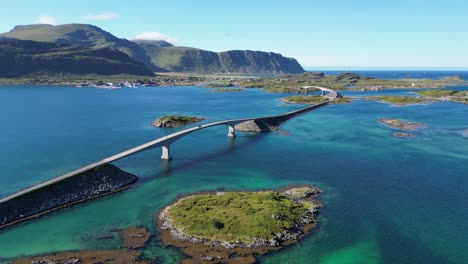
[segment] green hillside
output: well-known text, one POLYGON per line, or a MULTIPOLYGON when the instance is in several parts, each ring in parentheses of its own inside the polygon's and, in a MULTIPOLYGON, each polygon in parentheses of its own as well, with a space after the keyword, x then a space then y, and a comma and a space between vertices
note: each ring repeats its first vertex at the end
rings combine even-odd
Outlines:
POLYGON ((81 75, 86 74, 111 75, 120 74, 128 74, 146 76, 154 76, 153 72, 149 70, 141 63, 135 61, 126 54, 117 50, 106 48, 87 48, 74 45, 43 42, 39 42, 2 38, 0 41, 0 77, 18 77, 36 75, 75 74, 81 75))
POLYGON ((54 25, 38 24, 34 25, 22 25, 14 27, 10 32, 0 34, 0 36, 24 40, 29 40, 41 42, 49 42, 63 44, 68 44, 77 45, 85 47, 106 48, 116 49, 125 53, 135 60, 143 63, 150 69, 154 71, 165 71, 152 64, 150 58, 146 55, 144 50, 137 44, 129 40, 118 38, 96 26, 85 24, 68 24, 53 26, 54 25))

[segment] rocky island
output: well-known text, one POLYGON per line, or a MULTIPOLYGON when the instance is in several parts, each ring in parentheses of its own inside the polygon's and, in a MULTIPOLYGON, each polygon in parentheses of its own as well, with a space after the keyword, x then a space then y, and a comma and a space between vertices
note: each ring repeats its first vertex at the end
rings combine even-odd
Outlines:
POLYGON ((366 100, 374 100, 380 102, 382 102, 394 105, 408 105, 425 103, 431 101, 431 100, 426 99, 418 97, 408 96, 368 96, 370 97, 365 97, 366 100))
POLYGON ((396 119, 389 119, 383 118, 378 120, 384 124, 393 128, 405 130, 409 131, 413 131, 425 125, 423 123, 413 122, 409 122, 396 119))
POLYGON ((201 117, 183 116, 178 116, 172 115, 170 116, 164 116, 159 118, 152 123, 153 126, 160 128, 176 128, 201 121, 205 119, 206 118, 201 117))
POLYGON ((143 227, 135 227, 130 227, 124 230, 119 233, 122 240, 121 249, 99 250, 67 251, 47 255, 30 257, 18 259, 11 262, 14 264, 70 264, 93 263, 129 263, 148 264, 153 262, 144 258, 138 249, 144 247, 151 236, 151 234, 143 227))
MULTIPOLYGON (((396 119, 390 119, 382 118, 378 121, 392 128, 408 131, 413 131, 424 126, 424 124, 423 123, 413 122, 404 121, 396 119)), ((405 132, 397 132, 393 134, 393 135, 397 137, 404 137, 408 138, 413 136, 412 134, 405 132)))
POLYGON ((417 92, 418 95, 429 100, 446 101, 458 102, 461 103, 468 104, 468 91, 446 90, 425 90, 427 91, 423 91, 417 92))
POLYGON ((292 96, 281 98, 280 100, 286 103, 291 104, 316 104, 324 102, 328 99, 322 96, 318 96, 312 95, 308 96, 296 95, 297 96, 292 96))
MULTIPOLYGON (((280 100, 285 103, 290 104, 316 104, 321 103, 326 101, 327 99, 326 97, 313 95, 308 96, 302 95, 295 95, 297 96, 292 96, 281 98, 280 100)), ((340 98, 336 98, 332 101, 328 102, 331 104, 344 104, 349 103, 352 101, 347 97, 342 97, 340 98)))
POLYGON ((296 241, 311 230, 316 224, 315 215, 323 205, 314 199, 322 191, 314 186, 302 185, 277 190, 250 192, 243 191, 203 193, 184 197, 163 209, 157 216, 157 222, 161 233, 160 237, 163 244, 178 247, 188 258, 184 263, 251 263, 255 262, 254 254, 262 254, 279 249, 296 241))

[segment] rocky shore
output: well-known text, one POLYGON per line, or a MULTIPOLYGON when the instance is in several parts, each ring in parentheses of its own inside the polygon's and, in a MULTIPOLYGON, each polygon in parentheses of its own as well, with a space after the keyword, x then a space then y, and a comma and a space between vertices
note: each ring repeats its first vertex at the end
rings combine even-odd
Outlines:
MULTIPOLYGON (((184 197, 165 208, 157 215, 156 219, 160 232, 160 238, 164 245, 177 247, 190 258, 184 260, 184 263, 255 263, 255 254, 264 254, 268 252, 277 250, 295 242, 316 226, 316 221, 315 216, 323 205, 315 199, 322 190, 315 187, 307 185, 300 186, 287 187, 273 191, 251 192, 253 193, 272 192, 286 198, 299 205, 304 205, 306 209, 299 215, 294 220, 293 224, 273 233, 269 238, 261 237, 251 237, 246 241, 242 239, 235 241, 226 241, 215 238, 223 236, 220 234, 216 234, 211 238, 203 237, 191 234, 186 229, 179 226, 171 216, 171 212, 185 200, 200 194, 184 197)), ((289 217, 279 213, 273 213, 264 218, 263 221, 280 221, 289 217)), ((236 210, 237 217, 243 217, 242 210, 236 210)), ((219 192, 214 195, 225 195, 219 192)), ((220 223, 221 228, 225 227, 223 223, 220 223)), ((235 232, 231 227, 229 232, 235 232)), ((230 207, 230 204, 226 204, 225 207, 230 207)), ((258 217, 258 211, 255 216, 258 217)))
POLYGON ((176 128, 201 121, 205 119, 206 118, 201 117, 183 116, 178 116, 172 115, 174 116, 163 116, 152 122, 152 126, 160 128, 176 128))
POLYGON ((106 263, 125 264, 129 263, 146 264, 155 263, 151 260, 145 259, 138 250, 139 249, 145 246, 151 235, 145 228, 133 226, 123 230, 120 234, 122 241, 121 249, 107 250, 94 250, 72 251, 68 251, 60 252, 48 255, 30 257, 18 259, 13 261, 12 264, 97 264, 106 263))
POLYGON ((30 219, 47 213, 54 210, 90 199, 107 194, 122 190, 137 181, 137 176, 126 172, 111 164, 106 164, 101 166, 67 179, 55 183, 45 187, 12 199, 0 204, 0 228, 22 221, 30 219))

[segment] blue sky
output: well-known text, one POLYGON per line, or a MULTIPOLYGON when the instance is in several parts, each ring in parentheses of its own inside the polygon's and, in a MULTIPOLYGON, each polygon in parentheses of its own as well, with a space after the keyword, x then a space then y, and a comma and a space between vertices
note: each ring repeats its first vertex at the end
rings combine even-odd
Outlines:
POLYGON ((411 67, 468 68, 468 1, 454 0, 436 1, 404 0, 382 1, 356 0, 352 1, 328 0, 297 0, 279 1, 247 0, 226 1, 136 0, 129 1, 117 0, 86 0, 74 1, 44 0, 40 1, 16 0, 4 4, 0 12, 0 32, 8 31, 17 24, 31 24, 37 22, 50 22, 58 24, 71 23, 87 23, 94 24, 122 38, 131 38, 146 32, 143 36, 165 38, 182 46, 190 46, 217 51, 236 49, 244 49, 272 51, 298 59, 303 66, 320 67, 411 67))

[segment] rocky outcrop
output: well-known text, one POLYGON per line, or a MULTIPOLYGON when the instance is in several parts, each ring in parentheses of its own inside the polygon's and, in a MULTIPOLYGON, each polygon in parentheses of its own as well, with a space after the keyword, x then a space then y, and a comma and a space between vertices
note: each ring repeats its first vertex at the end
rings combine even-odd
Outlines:
POLYGON ((146 264, 155 263, 153 260, 144 258, 139 250, 135 250, 145 246, 151 236, 147 229, 143 227, 137 227, 130 227, 121 232, 120 235, 122 241, 121 248, 117 249, 99 250, 68 251, 60 252, 48 255, 29 257, 14 260, 12 264, 84 264, 91 263, 95 264, 100 263, 129 263, 146 264))
POLYGON ((405 130, 409 131, 413 131, 425 125, 422 123, 415 122, 411 122, 403 121, 395 119, 387 119, 383 118, 378 120, 384 124, 393 128, 405 130))
POLYGON ((0 228, 8 225, 34 217, 65 206, 121 190, 138 180, 136 176, 126 172, 111 164, 106 164, 82 173, 78 175, 52 184, 43 188, 33 191, 12 199, 0 204, 0 228))

